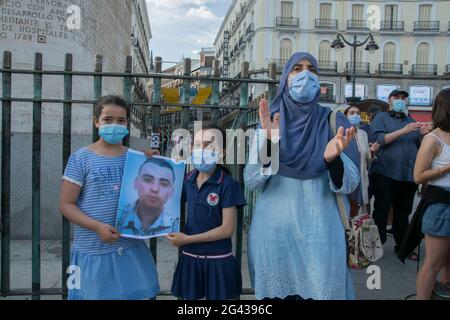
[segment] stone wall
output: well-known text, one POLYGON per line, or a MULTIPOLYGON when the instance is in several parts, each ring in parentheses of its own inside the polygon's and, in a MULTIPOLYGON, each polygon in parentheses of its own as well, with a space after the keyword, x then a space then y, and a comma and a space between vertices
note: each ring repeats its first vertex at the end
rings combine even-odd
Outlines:
MULTIPOLYGON (((13 61, 13 68, 33 69, 34 53, 39 52, 43 54, 43 69, 63 70, 66 52, 73 55, 73 71, 94 71, 94 55, 99 54, 103 55, 103 71, 114 72, 123 72, 125 64, 125 57, 130 54, 131 38, 131 19, 132 9, 131 0, 0 0, 0 65, 3 64, 3 50, 12 51, 13 61), (75 10, 67 14, 67 9, 73 5, 79 8, 79 20, 75 10), (78 30, 70 30, 67 25, 74 26, 80 21, 78 30)), ((28 239, 31 234, 31 161, 32 103, 12 102, 12 109, 11 200, 11 228, 12 238, 28 239)), ((42 235, 44 239, 58 239, 61 235, 61 218, 57 210, 62 169, 62 104, 43 104, 42 119, 42 150, 41 191, 42 235)), ((72 114, 72 152, 91 142, 92 126, 92 105, 74 104, 72 114)), ((31 98, 33 94, 33 81, 31 75, 13 75, 12 92, 13 97, 31 98)), ((63 76, 43 76, 43 97, 48 99, 63 98, 63 76)), ((73 99, 82 99, 91 100, 93 96, 93 77, 73 77, 73 99)), ((103 94, 122 94, 123 80, 116 78, 103 78, 103 94)), ((131 145, 138 148, 145 142, 133 137, 131 145)), ((139 131, 132 126, 132 135, 139 138, 139 131)))

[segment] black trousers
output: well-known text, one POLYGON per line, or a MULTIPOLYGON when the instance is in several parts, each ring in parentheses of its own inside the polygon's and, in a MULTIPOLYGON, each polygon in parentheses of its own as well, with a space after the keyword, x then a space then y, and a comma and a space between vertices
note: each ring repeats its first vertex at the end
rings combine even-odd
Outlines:
POLYGON ((386 229, 390 207, 393 206, 393 224, 392 229, 396 245, 396 249, 400 246, 409 224, 408 216, 409 216, 412 210, 415 194, 417 190, 417 186, 414 182, 393 180, 381 174, 375 174, 370 177, 373 179, 372 190, 373 194, 375 197, 373 217, 378 228, 381 240, 383 244, 386 242, 386 229))

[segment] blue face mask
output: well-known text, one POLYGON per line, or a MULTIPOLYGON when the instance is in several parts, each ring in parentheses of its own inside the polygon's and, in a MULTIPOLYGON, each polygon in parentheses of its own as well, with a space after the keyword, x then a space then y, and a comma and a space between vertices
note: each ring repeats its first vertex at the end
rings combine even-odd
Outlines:
POLYGON ((122 142, 125 137, 129 134, 129 131, 126 126, 115 124, 107 124, 109 125, 104 125, 100 126, 99 131, 99 136, 108 143, 111 144, 118 144, 122 142))
POLYGON ((356 114, 352 114, 354 115, 349 115, 348 118, 349 121, 353 126, 357 126, 361 123, 361 119, 360 115, 356 114))
POLYGON ((396 99, 392 101, 392 107, 393 111, 401 113, 403 113, 407 114, 408 112, 408 110, 407 105, 405 100, 401 99, 396 99))
POLYGON ((196 149, 192 152, 191 158, 192 162, 193 163, 195 168, 201 172, 206 173, 212 173, 215 169, 217 164, 218 158, 218 154, 210 150, 196 149))
POLYGON ((307 103, 312 101, 316 96, 320 90, 320 86, 319 81, 317 75, 313 74, 309 70, 305 70, 289 78, 288 83, 289 88, 289 92, 292 98, 296 101, 300 103, 307 103))

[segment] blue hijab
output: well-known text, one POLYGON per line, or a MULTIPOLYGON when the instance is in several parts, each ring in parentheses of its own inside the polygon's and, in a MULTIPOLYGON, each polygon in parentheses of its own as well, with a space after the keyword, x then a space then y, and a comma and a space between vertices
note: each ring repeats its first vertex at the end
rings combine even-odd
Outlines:
MULTIPOLYGON (((308 53, 302 52, 294 54, 289 60, 285 66, 280 80, 280 84, 276 95, 270 107, 271 117, 276 113, 280 112, 280 163, 278 173, 284 176, 299 179, 311 179, 323 175, 327 170, 323 156, 326 147, 328 143, 333 137, 329 123, 330 108, 322 106, 318 104, 320 91, 310 103, 300 103, 296 101, 290 96, 287 82, 289 74, 297 63, 305 58, 313 65, 318 73, 319 69, 316 59, 308 53)), ((360 161, 360 156, 354 139, 344 152, 355 164, 359 171, 360 161)), ((342 113, 338 113, 336 120, 337 128, 341 127, 350 128, 351 126, 347 119, 342 113)))

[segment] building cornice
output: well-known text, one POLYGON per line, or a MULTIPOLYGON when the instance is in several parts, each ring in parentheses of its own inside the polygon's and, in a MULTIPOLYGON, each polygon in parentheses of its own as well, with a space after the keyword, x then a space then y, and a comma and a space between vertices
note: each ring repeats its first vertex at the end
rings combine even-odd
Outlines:
POLYGON ((213 43, 215 47, 217 42, 219 38, 219 37, 222 33, 224 28, 228 21, 230 16, 233 11, 236 4, 238 0, 233 0, 233 1, 229 9, 228 10, 226 15, 223 20, 220 28, 215 38, 214 42, 213 43))
MULTIPOLYGON (((224 18, 220 28, 217 34, 213 43, 214 47, 215 45, 216 47, 219 40, 219 36, 223 33, 224 29, 228 22, 232 14, 235 10, 236 5, 239 0, 233 0, 233 2, 230 7, 225 17, 224 18)), ((257 0, 248 0, 246 6, 246 10, 247 10, 254 5, 257 0)), ((242 17, 246 17, 245 16, 247 12, 239 19, 242 21, 242 17)))

